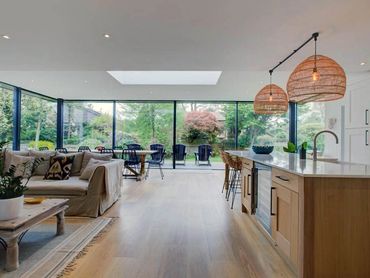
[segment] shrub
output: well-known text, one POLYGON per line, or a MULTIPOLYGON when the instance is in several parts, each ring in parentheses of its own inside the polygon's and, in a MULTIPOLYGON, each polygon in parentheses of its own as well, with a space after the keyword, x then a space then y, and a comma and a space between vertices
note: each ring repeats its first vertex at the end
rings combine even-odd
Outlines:
POLYGON ((34 149, 38 149, 42 147, 46 147, 50 150, 54 150, 55 148, 55 147, 54 143, 49 141, 45 141, 41 140, 42 141, 30 141, 28 145, 30 147, 28 148, 34 149))

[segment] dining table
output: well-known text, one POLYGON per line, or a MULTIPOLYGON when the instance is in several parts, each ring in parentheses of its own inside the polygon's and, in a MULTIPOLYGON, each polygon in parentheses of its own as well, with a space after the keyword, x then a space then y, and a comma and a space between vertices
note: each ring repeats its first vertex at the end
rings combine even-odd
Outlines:
MULTIPOLYGON (((128 165, 125 165, 125 168, 129 170, 136 178, 137 182, 138 181, 142 180, 145 174, 145 167, 146 157, 149 155, 151 155, 158 152, 157 150, 136 150, 136 155, 139 156, 140 160, 140 167, 139 171, 128 165)), ((120 158, 123 151, 124 150, 116 149, 118 150, 114 150, 114 154, 118 155, 120 158)), ((100 151, 98 150, 92 150, 92 152, 96 153, 100 153, 100 151)))

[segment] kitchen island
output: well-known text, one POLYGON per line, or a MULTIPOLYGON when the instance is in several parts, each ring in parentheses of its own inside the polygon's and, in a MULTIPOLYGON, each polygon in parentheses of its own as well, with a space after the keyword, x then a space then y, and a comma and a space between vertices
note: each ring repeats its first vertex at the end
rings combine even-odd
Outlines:
MULTIPOLYGON (((248 214, 277 247, 295 269, 299 277, 370 277, 370 166, 343 162, 328 162, 308 160, 300 160, 296 154, 292 154, 275 152, 270 155, 258 155, 251 151, 226 151, 232 155, 242 159, 242 210, 248 214), (262 184, 269 184, 270 201, 265 204, 260 203, 262 193, 262 184), (257 211, 268 207, 268 215, 262 215, 271 222, 268 230, 259 219, 257 211), (267 176, 258 174, 258 164, 270 169, 267 176)), ((262 214, 266 214, 266 208, 262 214)))

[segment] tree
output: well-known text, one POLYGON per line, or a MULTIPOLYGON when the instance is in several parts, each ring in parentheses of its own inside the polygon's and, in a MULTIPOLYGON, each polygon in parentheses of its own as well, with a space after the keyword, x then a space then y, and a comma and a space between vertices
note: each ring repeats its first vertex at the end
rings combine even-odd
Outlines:
POLYGON ((12 139, 12 133, 13 125, 12 121, 13 107, 13 95, 12 91, 8 90, 5 88, 0 87, 1 96, 0 109, 0 141, 11 141, 12 139))
POLYGON ((183 138, 186 142, 191 143, 206 142, 212 144, 216 142, 217 136, 220 132, 221 128, 218 122, 214 113, 207 111, 193 111, 187 113, 185 117, 185 121, 183 138))

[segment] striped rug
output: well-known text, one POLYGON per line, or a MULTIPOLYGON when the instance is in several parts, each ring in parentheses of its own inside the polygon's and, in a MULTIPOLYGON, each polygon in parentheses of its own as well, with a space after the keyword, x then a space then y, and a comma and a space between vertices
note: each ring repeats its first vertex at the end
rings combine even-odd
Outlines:
POLYGON ((94 219, 90 218, 79 218, 72 217, 66 218, 65 229, 65 234, 61 236, 55 236, 56 226, 54 219, 42 223, 27 233, 20 244, 20 266, 16 271, 10 272, 5 272, 4 268, 5 262, 5 251, 0 249, 0 278, 44 278, 61 277, 75 259, 84 254, 86 248, 95 242, 103 232, 108 229, 110 223, 112 223, 112 219, 103 217, 94 219))

